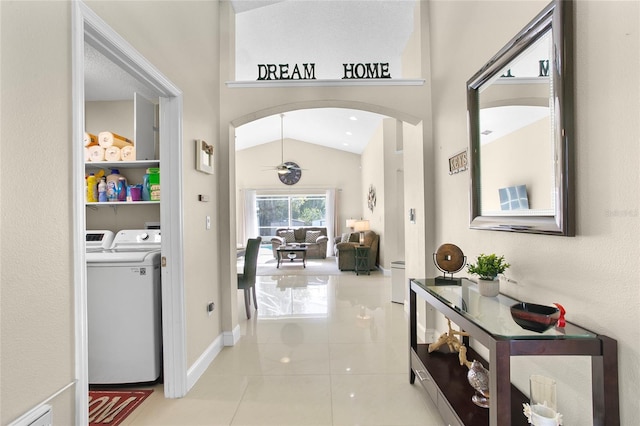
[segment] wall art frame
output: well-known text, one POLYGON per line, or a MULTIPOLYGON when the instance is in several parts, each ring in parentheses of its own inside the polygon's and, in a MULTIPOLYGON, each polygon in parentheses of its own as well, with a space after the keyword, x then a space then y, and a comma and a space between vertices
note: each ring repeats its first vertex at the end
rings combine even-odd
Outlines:
POLYGON ((450 175, 458 173, 467 170, 468 166, 468 160, 467 151, 466 149, 449 158, 449 173, 450 175))
POLYGON ((195 139, 196 157, 196 170, 209 174, 214 174, 214 146, 201 139, 195 139))
POLYGON ((373 212, 377 202, 376 191, 374 186, 370 185, 368 193, 368 197, 367 199, 368 203, 368 207, 371 212, 373 212))

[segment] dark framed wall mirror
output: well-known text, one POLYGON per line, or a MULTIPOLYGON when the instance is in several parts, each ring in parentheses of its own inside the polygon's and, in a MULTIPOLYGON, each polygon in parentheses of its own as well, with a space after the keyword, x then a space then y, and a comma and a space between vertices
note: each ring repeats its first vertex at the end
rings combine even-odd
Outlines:
POLYGON ((467 95, 470 148, 470 228, 568 236, 575 236, 573 180, 573 24, 572 1, 556 0, 551 3, 479 70, 467 83, 467 95))

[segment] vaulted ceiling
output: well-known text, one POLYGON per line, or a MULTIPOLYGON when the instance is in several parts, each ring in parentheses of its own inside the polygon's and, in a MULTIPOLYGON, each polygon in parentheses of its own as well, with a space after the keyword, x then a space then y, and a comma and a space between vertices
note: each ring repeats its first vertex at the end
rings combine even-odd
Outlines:
MULTIPOLYGON (((315 63, 317 79, 341 79, 342 63, 363 62, 389 62, 392 78, 401 78, 400 57, 413 27, 414 0, 287 0, 283 1, 263 0, 232 0, 236 15, 236 81, 256 81, 258 64, 275 63, 315 63)), ((363 111, 331 108, 291 111, 284 115, 284 137, 322 145, 355 153, 362 153, 383 116, 363 111)), ((131 76, 87 45, 85 49, 85 96, 87 100, 109 100, 132 99, 134 91, 145 95, 148 90, 131 76)), ((236 149, 243 149, 281 139, 281 123, 279 114, 246 124, 236 129, 236 149)))
MULTIPOLYGON (((343 72, 342 63, 389 62, 392 78, 402 78, 400 58, 413 29, 414 0, 321 0, 259 1, 236 0, 232 1, 236 13, 236 81, 255 81, 258 77, 258 64, 290 64, 315 63, 316 79, 341 79, 343 72)), ((363 111, 331 108, 293 111, 286 114, 284 122, 284 137, 322 145, 359 154, 363 151, 384 116, 363 111)), ((236 132, 236 149, 242 149, 280 139, 280 117, 276 115, 252 122, 238 128, 236 132)))

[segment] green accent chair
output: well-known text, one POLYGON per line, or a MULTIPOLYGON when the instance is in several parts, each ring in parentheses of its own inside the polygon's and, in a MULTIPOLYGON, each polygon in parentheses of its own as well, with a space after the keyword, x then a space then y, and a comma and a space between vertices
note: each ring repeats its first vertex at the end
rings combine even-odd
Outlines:
POLYGON ((244 299, 247 319, 251 318, 250 304, 251 298, 251 291, 253 294, 253 300, 255 309, 258 309, 255 286, 256 280, 257 259, 262 237, 258 237, 255 239, 249 239, 246 247, 243 273, 237 275, 238 289, 244 290, 244 299))

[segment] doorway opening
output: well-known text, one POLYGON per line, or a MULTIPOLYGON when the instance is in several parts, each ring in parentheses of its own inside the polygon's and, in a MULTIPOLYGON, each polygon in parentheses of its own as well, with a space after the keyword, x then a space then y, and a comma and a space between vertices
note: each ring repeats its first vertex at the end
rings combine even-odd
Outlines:
MULTIPOLYGON (((256 214, 247 202, 250 193, 278 196, 307 194, 311 191, 335 190, 337 207, 331 229, 327 230, 331 240, 347 230, 345 226, 346 219, 355 218, 375 219, 384 211, 385 218, 374 225, 380 232, 389 234, 386 264, 404 254, 404 218, 403 197, 398 195, 398 191, 403 192, 404 182, 396 182, 404 179, 403 168, 402 146, 414 141, 404 142, 402 129, 405 124, 416 125, 420 120, 389 108, 347 101, 311 101, 304 104, 284 105, 251 113, 251 123, 246 127, 265 128, 257 123, 260 118, 271 120, 273 129, 279 131, 259 139, 266 144, 260 146, 254 137, 249 137, 253 143, 245 148, 243 140, 245 129, 243 117, 233 121, 232 125, 238 125, 230 139, 239 145, 232 148, 235 152, 236 186, 232 192, 236 194, 237 230, 236 240, 240 245, 259 231, 264 240, 263 228, 276 229, 279 225, 258 223, 260 216, 256 214), (303 111, 315 119, 304 117, 309 122, 323 122, 325 127, 331 126, 332 117, 341 134, 330 139, 342 138, 332 148, 314 140, 313 136, 305 140, 304 132, 291 134, 287 132, 287 117, 303 111), (340 145, 350 140, 341 124, 353 117, 365 115, 376 116, 371 125, 371 132, 365 138, 368 142, 375 139, 374 154, 362 155, 364 148, 355 151, 349 147, 340 145), (284 185, 271 166, 281 161, 281 154, 278 118, 279 114, 285 114, 283 161, 292 161, 300 165, 302 176, 295 184, 284 185), (366 191, 372 184, 371 179, 381 179, 372 186, 377 187, 379 201, 375 213, 367 208, 366 191), (385 132, 380 129, 384 126, 393 126, 393 132, 385 132), (255 217, 253 227, 247 218, 255 217), (388 203, 385 210, 385 198, 388 203)), ((293 123, 291 127, 309 131, 304 124, 293 123)), ((269 134, 264 129, 259 134, 269 134)))
MULTIPOLYGON (((155 106, 152 111, 158 110, 156 128, 158 135, 157 157, 151 161, 161 168, 163 181, 162 198, 158 204, 154 222, 160 222, 162 234, 161 248, 162 312, 163 376, 165 397, 172 398, 183 396, 187 391, 186 352, 184 323, 182 242, 181 213, 182 136, 181 132, 182 112, 182 92, 119 35, 82 2, 73 2, 72 31, 73 142, 74 239, 76 248, 74 258, 76 397, 76 423, 88 424, 88 341, 86 232, 91 221, 87 220, 88 211, 96 208, 105 209, 129 209, 143 206, 93 206, 86 201, 85 176, 88 164, 84 152, 84 135, 87 122, 86 94, 91 90, 85 90, 85 76, 91 60, 87 52, 95 51, 128 78, 133 87, 155 106)), ((128 164, 146 169, 148 163, 128 164)))

